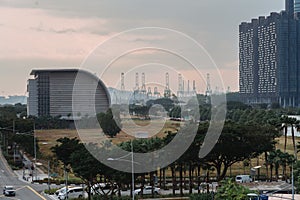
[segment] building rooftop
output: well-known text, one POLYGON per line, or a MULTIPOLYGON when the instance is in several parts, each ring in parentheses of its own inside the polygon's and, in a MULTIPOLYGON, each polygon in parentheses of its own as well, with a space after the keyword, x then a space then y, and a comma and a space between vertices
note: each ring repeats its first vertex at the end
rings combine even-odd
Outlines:
POLYGON ((30 74, 31 75, 35 75, 36 73, 47 72, 74 72, 83 71, 85 70, 75 69, 33 69, 30 74))

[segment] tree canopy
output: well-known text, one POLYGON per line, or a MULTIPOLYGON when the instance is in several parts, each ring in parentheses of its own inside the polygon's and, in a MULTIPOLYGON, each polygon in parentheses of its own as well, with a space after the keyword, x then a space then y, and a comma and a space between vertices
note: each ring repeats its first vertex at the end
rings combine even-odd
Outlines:
MULTIPOLYGON (((266 125, 248 125, 236 123, 231 121, 227 121, 224 126, 222 133, 218 141, 213 149, 206 157, 202 159, 202 162, 207 163, 212 166, 216 168, 218 181, 224 178, 226 174, 228 168, 234 163, 255 157, 266 151, 271 151, 274 147, 275 144, 274 139, 278 133, 272 126, 266 125)), ((208 125, 203 123, 199 128, 196 141, 199 141, 194 145, 199 146, 204 139, 208 125)))
POLYGON ((118 116, 114 116, 112 110, 110 109, 108 109, 106 113, 99 113, 97 116, 97 118, 102 129, 104 133, 105 134, 113 138, 114 137, 121 131, 121 126, 120 117, 118 116))

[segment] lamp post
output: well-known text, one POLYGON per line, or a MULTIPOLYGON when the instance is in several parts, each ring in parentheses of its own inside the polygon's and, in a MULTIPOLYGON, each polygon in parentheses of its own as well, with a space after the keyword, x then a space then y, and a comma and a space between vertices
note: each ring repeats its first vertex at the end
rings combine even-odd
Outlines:
POLYGON ((292 182, 292 200, 294 200, 294 193, 295 195, 294 186, 294 171, 293 162, 292 165, 292 176, 291 174, 292 182))
MULTIPOLYGON (((257 166, 256 166, 252 168, 255 172, 255 175, 253 176, 254 180, 255 183, 255 180, 256 170, 260 170, 261 166, 259 165, 257 166)), ((258 178, 258 177, 257 176, 257 178, 258 178)))
POLYGON ((132 198, 133 200, 135 199, 134 190, 134 183, 135 185, 134 178, 134 164, 136 164, 140 165, 140 163, 136 162, 134 162, 133 144, 132 139, 131 142, 131 152, 128 154, 124 156, 117 158, 109 158, 106 160, 111 161, 118 161, 131 162, 131 171, 132 175, 131 180, 132 178, 131 182, 132 186, 132 198), (124 159, 124 158, 129 156, 131 153, 131 161, 129 160, 124 159))
POLYGON ((34 175, 35 173, 36 178, 35 176, 36 181, 37 179, 36 162, 37 157, 36 152, 36 142, 35 127, 35 123, 33 123, 33 136, 34 142, 33 140, 34 144, 34 172, 33 176, 32 177, 32 182, 33 180, 34 175))
POLYGON ((133 143, 131 139, 131 159, 132 173, 132 196, 133 200, 135 199, 134 188, 135 183, 134 182, 134 158, 133 147, 133 143))
POLYGON ((48 168, 47 172, 48 178, 48 190, 50 193, 50 160, 48 160, 48 168))

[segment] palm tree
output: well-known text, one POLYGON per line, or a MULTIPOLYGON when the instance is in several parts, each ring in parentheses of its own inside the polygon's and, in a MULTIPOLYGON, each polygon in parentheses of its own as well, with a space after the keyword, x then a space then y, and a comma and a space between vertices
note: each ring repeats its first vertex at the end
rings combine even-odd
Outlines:
POLYGON ((281 164, 282 160, 281 155, 282 157, 282 153, 281 150, 278 149, 275 151, 270 152, 269 156, 268 157, 268 162, 270 163, 271 169, 271 181, 272 179, 272 172, 274 166, 275 168, 276 181, 277 179, 278 181, 279 173, 279 168, 281 164))
POLYGON ((286 167, 286 166, 291 164, 294 160, 294 156, 290 154, 285 152, 286 153, 281 153, 280 157, 281 157, 282 172, 284 180, 287 180, 286 167))
POLYGON ((284 144, 284 152, 286 152, 287 141, 287 137, 288 127, 291 127, 291 131, 292 137, 293 147, 295 158, 296 158, 297 151, 296 153, 295 137, 294 128, 296 127, 298 131, 299 123, 299 121, 295 118, 291 118, 285 115, 283 116, 282 116, 280 121, 282 122, 281 130, 284 130, 285 141, 284 144))
POLYGON ((284 152, 286 152, 287 140, 287 136, 288 128, 290 120, 290 118, 288 116, 284 115, 282 116, 281 116, 280 120, 281 126, 280 130, 283 131, 285 141, 284 139, 284 152))

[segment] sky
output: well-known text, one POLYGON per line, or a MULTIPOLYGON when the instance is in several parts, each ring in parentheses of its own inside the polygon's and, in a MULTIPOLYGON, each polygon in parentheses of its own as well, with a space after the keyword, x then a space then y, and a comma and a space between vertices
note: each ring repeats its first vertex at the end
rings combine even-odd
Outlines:
POLYGON ((72 0, 57 1, 49 0, 0 0, 0 96, 17 95, 25 95, 27 82, 31 69, 82 68, 97 74, 107 86, 120 87, 120 73, 125 72, 125 89, 132 89, 135 85, 135 73, 139 73, 139 81, 141 77, 141 73, 145 73, 147 86, 159 85, 165 87, 165 73, 170 74, 170 87, 176 91, 178 87, 178 73, 183 74, 186 88, 190 79, 190 86, 195 79, 197 91, 202 93, 206 90, 205 81, 209 72, 212 89, 226 90, 229 86, 231 91, 238 91, 238 27, 240 23, 262 15, 267 15, 271 12, 278 12, 284 9, 284 0, 191 0, 187 1, 177 0, 72 0))

